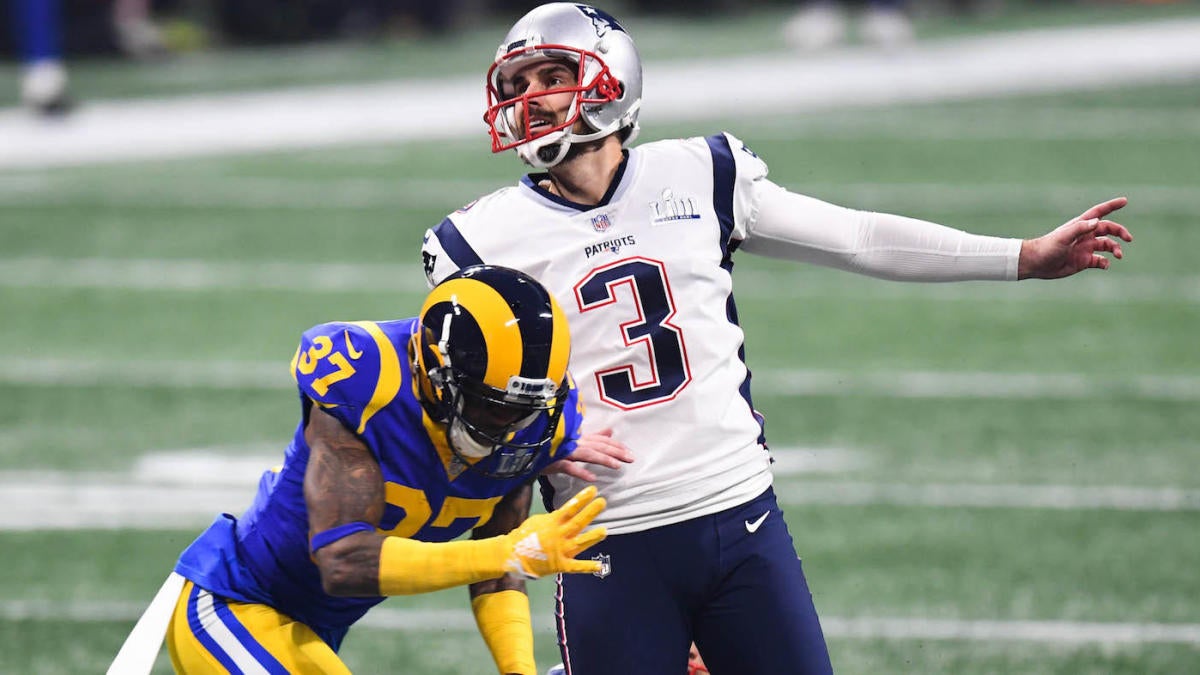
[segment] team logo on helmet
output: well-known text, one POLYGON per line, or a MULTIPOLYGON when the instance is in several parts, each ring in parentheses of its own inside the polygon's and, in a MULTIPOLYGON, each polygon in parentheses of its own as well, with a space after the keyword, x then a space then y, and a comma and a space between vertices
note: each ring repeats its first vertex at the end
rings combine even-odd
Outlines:
POLYGON ((594 7, 578 4, 577 6, 581 12, 590 18, 595 29, 597 37, 602 37, 607 34, 610 30, 615 30, 625 32, 618 22, 610 15, 594 7))

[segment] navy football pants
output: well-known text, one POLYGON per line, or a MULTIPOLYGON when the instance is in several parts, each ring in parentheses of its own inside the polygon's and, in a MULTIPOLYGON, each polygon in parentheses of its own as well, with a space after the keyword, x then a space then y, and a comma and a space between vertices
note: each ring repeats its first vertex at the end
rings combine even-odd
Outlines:
POLYGON ((581 559, 607 555, 608 575, 560 574, 557 601, 558 639, 567 675, 681 675, 686 673, 688 648, 694 639, 712 675, 813 675, 833 672, 810 591, 772 489, 745 504, 713 515, 631 534, 611 536, 583 554, 581 559))

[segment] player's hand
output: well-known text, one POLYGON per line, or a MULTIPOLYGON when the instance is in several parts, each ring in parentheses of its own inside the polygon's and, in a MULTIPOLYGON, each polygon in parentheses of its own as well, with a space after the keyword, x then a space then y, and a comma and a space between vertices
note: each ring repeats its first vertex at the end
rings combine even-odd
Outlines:
POLYGON ((600 571, 600 561, 573 559, 578 554, 606 538, 606 528, 598 527, 582 532, 606 506, 605 499, 597 496, 596 486, 588 486, 561 507, 551 513, 535 515, 525 520, 519 527, 504 536, 512 550, 507 565, 509 571, 533 578, 560 573, 594 573, 600 571))
POLYGON ((1096 205, 1044 236, 1023 241, 1018 266, 1018 279, 1035 278, 1052 279, 1070 276, 1088 268, 1108 269, 1111 261, 1100 253, 1110 253, 1117 259, 1123 258, 1123 250, 1115 237, 1127 242, 1132 242, 1132 236, 1126 228, 1118 223, 1104 219, 1107 215, 1125 206, 1127 201, 1126 197, 1118 197, 1096 205))
POLYGON ((589 482, 594 482, 598 477, 586 466, 591 464, 615 470, 619 469, 623 463, 632 463, 634 459, 632 452, 621 442, 612 438, 612 429, 605 429, 598 432, 583 435, 578 439, 576 448, 568 457, 548 465, 541 473, 545 475, 559 473, 589 482))

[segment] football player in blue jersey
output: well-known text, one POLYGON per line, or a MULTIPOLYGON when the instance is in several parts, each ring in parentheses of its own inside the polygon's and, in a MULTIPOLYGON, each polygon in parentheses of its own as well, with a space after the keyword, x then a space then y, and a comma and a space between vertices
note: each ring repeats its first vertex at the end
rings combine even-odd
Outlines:
MULTIPOLYGON (((566 675, 660 675, 685 672, 692 641, 715 675, 824 674, 833 670, 816 610, 792 538, 772 488, 771 460, 760 415, 754 410, 742 331, 733 294, 733 254, 744 251, 904 281, 1004 280, 1066 277, 1090 268, 1106 269, 1132 235, 1107 216, 1127 203, 1120 197, 1102 202, 1039 238, 1024 240, 976 235, 917 219, 843 208, 792 192, 767 179, 767 164, 730 133, 633 145, 642 101, 642 67, 633 39, 615 18, 592 6, 564 2, 543 5, 522 16, 502 40, 486 77, 487 111, 493 151, 512 149, 535 171, 451 214, 426 234, 421 256, 430 282, 436 284, 464 267, 485 262, 521 269, 545 284, 567 311, 573 343, 571 370, 578 375, 589 428, 611 430, 637 461, 595 473, 608 505, 596 520, 610 535, 589 553, 603 565, 595 575, 560 575, 555 615, 566 675)), ((584 485, 577 475, 557 473, 541 481, 548 506, 563 505, 584 485)))
POLYGON ((539 283, 522 273, 499 267, 479 266, 460 270, 431 291, 416 319, 321 324, 304 333, 292 363, 303 415, 280 468, 264 473, 254 502, 240 518, 224 513, 183 552, 174 571, 185 579, 166 634, 172 662, 178 672, 349 673, 336 653, 349 627, 386 596, 422 593, 467 584, 476 621, 501 673, 536 674, 529 608, 523 579, 559 573, 594 573, 601 563, 574 557, 605 537, 604 528, 585 529, 606 504, 593 487, 582 491, 557 511, 530 517, 531 479, 550 464, 568 456, 581 444, 609 443, 608 439, 579 439, 581 407, 567 368, 571 340, 563 310, 539 283), (452 541, 469 530, 471 540, 452 541))

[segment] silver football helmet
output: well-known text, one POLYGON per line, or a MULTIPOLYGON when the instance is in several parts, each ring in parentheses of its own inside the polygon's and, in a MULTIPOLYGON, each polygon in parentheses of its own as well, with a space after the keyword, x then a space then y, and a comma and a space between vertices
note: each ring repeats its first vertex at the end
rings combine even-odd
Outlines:
POLYGON ((560 2, 539 6, 517 21, 505 37, 487 74, 487 110, 483 118, 489 126, 493 153, 515 148, 524 161, 537 168, 548 168, 562 161, 573 143, 596 140, 617 132, 623 132, 622 145, 628 145, 637 134, 642 92, 642 69, 640 57, 631 37, 611 15, 588 5, 560 2), (576 85, 543 90, 528 95, 512 86, 512 75, 529 64, 547 60, 563 60, 577 67, 576 85), (529 100, 563 93, 574 94, 566 120, 557 124, 531 129, 529 100), (576 132, 576 122, 580 120, 588 131, 576 132))

